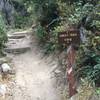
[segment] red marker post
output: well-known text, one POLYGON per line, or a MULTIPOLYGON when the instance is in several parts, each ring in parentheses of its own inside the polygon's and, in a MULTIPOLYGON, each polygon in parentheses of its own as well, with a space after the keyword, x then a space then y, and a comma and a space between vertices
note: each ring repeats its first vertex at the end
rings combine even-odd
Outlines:
POLYGON ((75 64, 75 61, 76 51, 72 45, 70 45, 67 51, 67 75, 69 87, 69 96, 71 97, 75 95, 77 93, 76 88, 76 81, 74 75, 73 68, 75 64))

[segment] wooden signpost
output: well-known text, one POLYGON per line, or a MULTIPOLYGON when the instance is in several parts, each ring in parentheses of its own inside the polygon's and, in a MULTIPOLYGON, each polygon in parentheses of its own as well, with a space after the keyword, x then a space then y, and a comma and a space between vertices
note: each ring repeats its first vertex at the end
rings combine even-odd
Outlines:
POLYGON ((67 51, 67 78, 69 85, 69 96, 71 97, 77 93, 76 88, 76 81, 74 75, 73 66, 74 68, 75 64, 76 50, 72 47, 74 46, 70 45, 67 51))
POLYGON ((58 36, 58 39, 59 43, 67 47, 68 47, 67 52, 67 78, 69 86, 69 96, 71 97, 75 95, 77 93, 76 88, 76 80, 75 80, 73 68, 75 64, 76 51, 74 47, 75 45, 80 44, 80 37, 79 30, 77 29, 71 29, 65 32, 60 32, 58 36))
POLYGON ((80 37, 79 30, 77 29, 72 29, 68 30, 64 32, 59 32, 58 39, 59 44, 65 45, 68 46, 71 44, 79 44, 80 42, 80 37))

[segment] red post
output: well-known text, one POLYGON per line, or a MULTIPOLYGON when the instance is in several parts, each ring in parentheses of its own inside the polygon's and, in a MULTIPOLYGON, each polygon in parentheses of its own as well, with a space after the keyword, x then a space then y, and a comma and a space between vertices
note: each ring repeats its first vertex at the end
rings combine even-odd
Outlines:
POLYGON ((75 64, 75 62, 76 50, 72 47, 74 46, 70 45, 67 51, 67 75, 69 87, 69 96, 71 97, 77 93, 76 88, 76 82, 73 71, 73 68, 75 64))

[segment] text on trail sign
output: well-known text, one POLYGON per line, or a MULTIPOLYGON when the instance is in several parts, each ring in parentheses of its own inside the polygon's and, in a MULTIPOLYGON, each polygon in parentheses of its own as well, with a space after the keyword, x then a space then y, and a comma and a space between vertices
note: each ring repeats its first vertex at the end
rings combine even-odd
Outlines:
POLYGON ((59 32, 58 38, 58 42, 61 44, 69 45, 73 43, 75 44, 79 44, 80 42, 80 37, 79 30, 73 29, 74 30, 70 30, 63 32, 59 32))

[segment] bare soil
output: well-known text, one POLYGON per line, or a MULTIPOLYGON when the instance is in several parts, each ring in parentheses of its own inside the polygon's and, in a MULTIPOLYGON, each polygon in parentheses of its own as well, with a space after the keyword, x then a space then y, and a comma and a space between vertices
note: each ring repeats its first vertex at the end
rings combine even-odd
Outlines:
MULTIPOLYGON (((38 48, 38 44, 36 39, 34 35, 33 37, 32 34, 28 34, 28 39, 27 37, 26 43, 30 41, 31 47, 31 49, 24 53, 20 54, 10 54, 10 55, 12 59, 12 63, 13 63, 16 70, 15 84, 13 90, 11 97, 9 100, 61 100, 59 93, 59 92, 55 87, 56 85, 55 78, 52 78, 51 69, 52 68, 57 64, 55 63, 54 65, 54 61, 52 57, 44 57, 42 52, 43 51, 38 48)), ((8 98, 6 99, 8 100, 8 98)))

